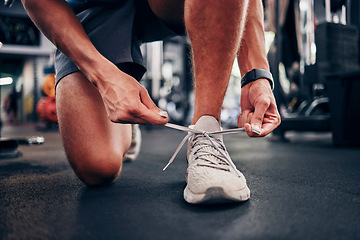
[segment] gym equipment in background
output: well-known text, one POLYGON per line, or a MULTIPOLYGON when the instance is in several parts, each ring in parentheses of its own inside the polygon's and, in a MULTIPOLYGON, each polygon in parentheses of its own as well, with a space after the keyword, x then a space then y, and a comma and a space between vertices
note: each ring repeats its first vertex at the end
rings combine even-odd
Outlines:
POLYGON ((22 153, 18 150, 17 149, 19 145, 39 145, 44 143, 45 141, 44 137, 38 136, 32 136, 34 137, 26 138, 21 138, 11 139, 1 138, 0 143, 0 160, 4 159, 21 157, 22 153))
MULTIPOLYGON (((45 141, 44 137, 40 136, 35 136, 28 138, 3 138, 1 134, 2 126, 1 113, 0 116, 0 160, 5 159, 12 158, 16 158, 22 156, 22 153, 18 150, 17 149, 19 145, 39 145, 44 143, 45 141)), ((1 86, 4 85, 8 85, 13 83, 13 79, 10 77, 5 77, 0 79, 0 107, 1 105, 1 86)), ((11 7, 14 1, 15 0, 4 0, 4 6, 9 7, 11 7)))
MULTIPOLYGON (((29 138, 17 138, 13 139, 3 138, 1 135, 2 126, 1 113, 0 116, 0 161, 1 159, 10 158, 14 158, 22 156, 21 152, 17 150, 18 146, 20 145, 24 145, 43 144, 45 140, 44 138, 40 136, 36 136, 29 138)), ((0 94, 1 92, 1 86, 4 85, 9 85, 13 83, 13 81, 11 77, 3 77, 5 78, 0 78, 0 94)), ((1 94, 0 96, 0 107, 1 105, 1 94)))
POLYGON ((56 110, 56 104, 55 97, 45 96, 47 97, 42 97, 37 104, 36 109, 36 111, 40 119, 46 122, 50 122, 57 123, 58 120, 56 110))
POLYGON ((55 88, 55 73, 49 73, 45 78, 42 88, 43 93, 44 95, 38 102, 36 106, 36 111, 38 115, 39 119, 43 121, 48 125, 52 123, 57 123, 58 121, 56 109, 55 88))
POLYGON ((15 0, 4 0, 4 6, 8 7, 12 7, 11 6, 14 1, 15 0))
POLYGON ((153 100, 157 103, 160 108, 167 111, 169 117, 169 121, 178 124, 187 124, 188 117, 191 113, 191 107, 190 102, 192 87, 192 77, 189 56, 190 49, 186 37, 179 36, 168 39, 165 41, 149 43, 143 45, 142 50, 147 67, 147 71, 141 81, 141 83, 145 86, 153 100))
POLYGON ((280 23, 279 14, 279 0, 276 0, 276 31, 275 40, 269 52, 269 60, 276 86, 274 92, 283 123, 274 132, 274 136, 285 140, 285 131, 331 131, 340 126, 333 126, 331 119, 335 113, 330 111, 330 103, 327 76, 332 74, 355 71, 359 69, 359 40, 357 27, 346 23, 349 17, 345 10, 351 6, 343 1, 334 1, 326 0, 324 9, 326 21, 317 25, 315 14, 314 0, 290 0, 284 23, 280 23), (289 53, 298 51, 298 58, 289 58, 289 53), (294 17, 299 16, 300 22, 294 17), (293 30, 298 28, 298 32, 293 30))

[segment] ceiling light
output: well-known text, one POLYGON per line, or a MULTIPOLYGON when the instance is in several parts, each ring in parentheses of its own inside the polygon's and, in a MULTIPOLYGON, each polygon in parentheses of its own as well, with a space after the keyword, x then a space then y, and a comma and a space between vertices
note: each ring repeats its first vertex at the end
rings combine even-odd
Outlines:
POLYGON ((10 77, 3 77, 5 78, 0 78, 0 85, 8 85, 13 83, 13 79, 10 77))

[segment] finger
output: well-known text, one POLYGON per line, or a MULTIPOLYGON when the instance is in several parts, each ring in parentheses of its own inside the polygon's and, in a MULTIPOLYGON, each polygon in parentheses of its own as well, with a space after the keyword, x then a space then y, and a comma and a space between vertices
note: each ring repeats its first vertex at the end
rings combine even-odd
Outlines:
POLYGON ((168 121, 167 115, 165 111, 165 116, 163 113, 164 111, 160 111, 158 108, 154 109, 148 109, 144 104, 140 104, 138 110, 134 115, 141 119, 146 123, 156 125, 163 125, 167 123, 168 121))
POLYGON ((159 112, 149 109, 142 103, 140 101, 138 102, 133 104, 134 107, 136 104, 136 107, 128 108, 126 112, 121 112, 123 113, 121 116, 113 117, 111 121, 116 123, 120 123, 127 124, 125 123, 140 124, 145 124, 162 125, 166 124, 168 121, 167 115, 168 114, 164 115, 158 110, 159 112))
POLYGON ((132 110, 128 111, 126 115, 121 117, 118 117, 117 120, 110 120, 115 123, 130 124, 145 124, 162 125, 166 124, 168 122, 168 118, 164 117, 163 117, 158 113, 157 115, 154 111, 150 110, 142 104, 139 104, 139 107, 136 108, 136 110, 132 110))
POLYGON ((260 136, 260 132, 253 129, 250 124, 250 121, 254 113, 249 110, 245 110, 242 114, 239 115, 238 122, 238 126, 239 128, 244 127, 246 132, 249 137, 258 137, 260 136))
POLYGON ((254 112, 250 112, 247 117, 246 124, 244 125, 248 125, 250 126, 246 128, 247 130, 248 137, 249 136, 251 137, 255 134, 253 134, 254 132, 252 127, 250 123, 251 123, 251 120, 253 116, 254 112))
POLYGON ((265 100, 260 100, 256 102, 255 106, 255 110, 250 121, 251 127, 256 131, 261 133, 262 126, 264 117, 266 112, 268 109, 270 105, 270 102, 265 100))
POLYGON ((238 127, 240 128, 244 127, 244 124, 246 124, 248 119, 248 115, 252 112, 249 110, 245 110, 239 115, 238 120, 238 127))
POLYGON ((152 100, 147 90, 143 88, 143 89, 140 90, 140 99, 141 101, 147 108, 155 111, 159 111, 160 110, 152 100))
POLYGON ((144 109, 142 110, 148 113, 142 117, 146 118, 143 120, 150 120, 149 123, 157 125, 163 125, 168 122, 168 116, 167 112, 162 110, 158 108, 149 95, 147 90, 146 89, 142 89, 140 92, 140 99, 143 105, 144 106, 149 110, 153 112, 151 113, 149 112, 144 109))
POLYGON ((251 120, 254 114, 254 112, 250 112, 247 117, 246 122, 247 123, 251 124, 251 120))
POLYGON ((263 135, 263 134, 259 132, 252 128, 250 124, 248 123, 247 122, 244 126, 246 132, 249 137, 262 137, 263 135))
POLYGON ((270 133, 276 128, 280 125, 281 121, 280 117, 277 113, 277 115, 271 116, 267 116, 264 120, 265 123, 263 124, 262 129, 262 135, 264 136, 270 133))
POLYGON ((253 136, 253 132, 251 130, 251 125, 249 123, 245 123, 244 126, 246 132, 249 137, 252 137, 253 136))
POLYGON ((275 125, 271 123, 266 123, 268 124, 263 124, 262 131, 262 135, 265 136, 272 132, 276 127, 275 125))
POLYGON ((249 137, 253 137, 254 135, 254 133, 252 129, 250 124, 250 120, 253 114, 254 113, 249 110, 246 110, 239 115, 238 120, 238 127, 240 128, 244 128, 246 132, 249 137))

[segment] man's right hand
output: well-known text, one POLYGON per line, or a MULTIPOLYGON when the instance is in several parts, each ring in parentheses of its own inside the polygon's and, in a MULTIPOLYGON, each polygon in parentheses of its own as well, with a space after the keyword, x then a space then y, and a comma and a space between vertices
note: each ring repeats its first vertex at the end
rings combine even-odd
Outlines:
POLYGON ((119 123, 135 123, 144 124, 163 125, 168 122, 168 118, 160 115, 161 110, 156 106, 150 97, 146 89, 142 86, 132 77, 119 70, 114 64, 108 62, 105 67, 103 66, 99 68, 100 74, 97 74, 96 80, 88 76, 89 79, 97 86, 102 98, 109 118, 112 122, 119 123))

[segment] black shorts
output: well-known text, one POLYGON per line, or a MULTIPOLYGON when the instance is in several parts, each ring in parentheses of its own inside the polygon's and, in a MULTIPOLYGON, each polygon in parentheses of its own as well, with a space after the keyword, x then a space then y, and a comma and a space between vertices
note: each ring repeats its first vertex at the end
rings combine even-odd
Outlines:
MULTIPOLYGON (((116 6, 112 5, 95 6, 85 10, 77 14, 78 19, 79 19, 92 42, 99 52, 123 71, 137 79, 140 80, 146 70, 142 55, 140 49, 140 45, 145 42, 150 42, 164 39, 178 35, 169 28, 158 18, 153 14, 146 0, 120 0, 116 6)), ((55 60, 56 78, 56 85, 64 77, 79 70, 74 63, 57 49, 55 60)))

